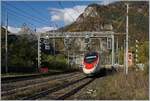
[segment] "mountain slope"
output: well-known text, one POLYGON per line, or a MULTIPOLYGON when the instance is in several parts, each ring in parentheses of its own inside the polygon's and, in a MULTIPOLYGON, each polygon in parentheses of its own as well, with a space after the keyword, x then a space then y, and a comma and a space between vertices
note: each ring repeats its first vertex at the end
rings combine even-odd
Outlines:
MULTIPOLYGON (((76 21, 69 25, 59 29, 59 31, 68 31, 72 32, 79 31, 98 31, 107 30, 111 30, 113 26, 113 31, 125 33, 126 27, 126 7, 125 2, 116 2, 106 6, 104 5, 93 4, 89 5, 88 6, 84 11, 76 20, 76 21)), ((139 1, 135 2, 136 1, 131 2, 130 0, 129 5, 129 37, 130 37, 129 41, 131 40, 131 44, 135 43, 132 40, 134 39, 138 39, 139 41, 148 40, 148 31, 149 27, 148 26, 148 2, 143 1, 139 1)))

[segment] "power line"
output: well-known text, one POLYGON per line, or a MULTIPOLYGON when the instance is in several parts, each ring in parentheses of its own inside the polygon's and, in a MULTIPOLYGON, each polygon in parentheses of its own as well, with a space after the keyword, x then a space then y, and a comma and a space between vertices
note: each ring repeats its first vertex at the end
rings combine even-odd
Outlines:
MULTIPOLYGON (((9 15, 13 15, 13 16, 21 18, 27 20, 28 24, 35 26, 34 24, 28 22, 32 22, 30 20, 25 18, 26 17, 21 16, 17 16, 19 15, 12 13, 14 12, 9 12, 9 15)), ((20 20, 20 22, 25 23, 24 21, 20 20)), ((9 22, 10 22, 10 21, 9 20, 9 22)))
MULTIPOLYGON (((14 13, 18 16, 22 16, 28 18, 31 22, 33 20, 38 23, 41 24, 41 23, 44 24, 46 23, 41 22, 38 20, 33 18, 33 17, 25 15, 24 13, 20 14, 17 14, 19 13, 15 11, 8 8, 6 9, 14 13)), ((9 13, 10 13, 10 12, 9 11, 9 13)))
POLYGON ((26 12, 8 3, 5 3, 11 6, 11 7, 19 11, 20 13, 22 13, 24 16, 27 16, 27 15, 25 15, 25 14, 28 14, 28 17, 32 18, 32 19, 35 19, 35 17, 38 22, 42 23, 42 24, 47 24, 47 22, 46 23, 44 23, 45 21, 42 20, 37 17, 36 17, 28 13, 28 12, 26 12), (26 13, 24 14, 24 13, 26 13))
MULTIPOLYGON (((77 9, 73 8, 77 13, 79 13, 81 12, 77 9)), ((74 1, 72 1, 73 6, 75 7, 76 5, 74 1)))
MULTIPOLYGON (((61 1, 58 1, 58 3, 63 10, 64 8, 62 4, 61 1)), ((67 14, 73 19, 71 20, 75 21, 75 20, 68 12, 67 14)))
MULTIPOLYGON (((24 1, 22 1, 26 4, 27 4, 30 9, 38 14, 42 15, 44 14, 44 13, 39 11, 34 8, 28 3, 24 1), (43 13, 43 14, 42 14, 42 13, 43 13)), ((57 26, 59 25, 55 23, 53 24, 55 25, 50 24, 50 27, 51 25, 55 27, 56 26, 57 26)), ((54 23, 52 22, 49 20, 44 20, 51 23, 54 23)))
MULTIPOLYGON (((44 13, 42 14, 43 16, 44 14, 45 13, 39 11, 34 8, 26 2, 22 1, 25 3, 30 7, 28 8, 30 8, 38 14, 44 13)), ((53 23, 49 25, 52 26, 53 28, 53 26, 57 28, 58 26, 58 24, 53 22, 49 20, 45 20, 48 22, 53 23)))
MULTIPOLYGON (((18 15, 12 11, 10 12, 8 12, 10 10, 7 10, 7 13, 9 18, 11 18, 9 16, 12 15, 10 16, 14 16, 18 18, 19 16, 19 19, 16 21, 19 21, 23 23, 21 24, 25 23, 24 21, 20 20, 20 18, 25 20, 27 20, 25 21, 29 23, 28 24, 32 25, 31 26, 31 27, 36 26, 34 24, 30 23, 31 22, 31 19, 27 19, 26 17, 18 15)), ((9 20, 9 22, 12 21, 14 20, 9 20)))
MULTIPOLYGON (((42 15, 44 14, 45 13, 41 12, 37 10, 34 8, 29 4, 25 1, 23 1, 26 5, 27 6, 33 11, 38 14, 42 15), (43 13, 43 14, 40 14, 42 13, 43 13)), ((45 22, 50 22, 50 21, 42 18, 40 19, 47 21, 45 22)))
MULTIPOLYGON (((28 13, 28 15, 30 15, 32 17, 34 16, 32 15, 31 14, 22 10, 12 5, 10 6, 12 6, 16 9, 21 10, 19 11, 23 12, 27 14, 28 13)), ((47 23, 48 22, 36 16, 35 15, 34 18, 35 18, 41 21, 42 23, 44 21, 46 25, 47 23)))

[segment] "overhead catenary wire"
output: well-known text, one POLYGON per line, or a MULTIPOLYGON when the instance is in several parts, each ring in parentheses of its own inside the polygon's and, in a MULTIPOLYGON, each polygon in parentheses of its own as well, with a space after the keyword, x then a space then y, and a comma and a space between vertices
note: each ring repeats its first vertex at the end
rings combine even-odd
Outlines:
MULTIPOLYGON (((11 12, 9 12, 9 15, 14 16, 25 20, 27 20, 25 21, 29 23, 25 23, 30 26, 32 27, 37 25, 30 23, 30 20, 23 17, 24 16, 19 16, 11 12)), ((23 23, 22 24, 26 22, 19 19, 17 20, 23 23)), ((10 23, 11 21, 11 20, 9 21, 10 23)), ((13 21, 14 20, 12 20, 12 21, 13 21)))
POLYGON ((12 11, 8 13, 12 13, 12 12, 18 16, 18 15, 26 18, 27 19, 28 17, 28 20, 33 21, 35 21, 37 23, 42 24, 40 23, 44 24, 46 23, 43 23, 36 19, 34 19, 34 17, 29 16, 22 13, 21 15, 20 13, 18 14, 19 13, 15 11, 8 8, 7 9, 8 11, 12 11))
MULTIPOLYGON (((64 8, 62 4, 61 1, 58 1, 58 3, 63 10, 64 8)), ((76 20, 68 13, 67 13, 74 22, 76 20)))
MULTIPOLYGON (((44 15, 44 13, 39 11, 40 10, 37 10, 28 3, 26 1, 22 1, 26 4, 26 6, 36 13, 37 14, 44 15)), ((51 21, 46 19, 40 18, 42 20, 46 22, 50 22, 51 21)), ((43 17, 44 17, 44 16, 43 15, 43 17)))
POLYGON ((6 3, 9 5, 19 11, 23 13, 28 14, 28 16, 34 17, 33 18, 38 20, 43 23, 47 24, 47 21, 44 20, 36 16, 34 16, 31 14, 21 9, 20 9, 17 7, 13 5, 6 3))
MULTIPOLYGON (((40 11, 35 9, 35 8, 25 1, 23 1, 26 5, 27 6, 33 11, 38 14, 43 15, 44 15, 44 13, 40 11)), ((41 18, 47 22, 49 22, 50 26, 51 27, 58 28, 58 24, 46 19, 41 18)))
MULTIPOLYGON (((27 24, 27 25, 33 28, 34 25, 35 27, 35 25, 31 23, 31 19, 27 19, 26 17, 19 15, 15 13, 14 12, 7 9, 8 16, 9 20, 9 22, 14 22, 12 21, 16 22, 14 20, 10 20, 12 16, 13 18, 13 16, 19 19, 16 21, 19 22, 22 24, 26 22, 29 22, 25 24, 27 24), (22 20, 21 21, 21 19, 22 19, 22 20), (26 21, 23 21, 24 20, 26 21)), ((4 8, 6 9, 5 6, 4 8)))
MULTIPOLYGON (((49 24, 36 16, 34 16, 27 12, 23 10, 16 7, 15 6, 5 2, 5 5, 11 5, 9 6, 15 9, 21 13, 23 14, 21 15, 23 15, 29 18, 30 16, 30 19, 36 20, 38 22, 44 24, 49 24), (26 14, 27 15, 25 15, 25 14, 26 14)), ((7 9, 8 9, 8 8, 7 7, 7 9)))
MULTIPOLYGON (((33 11, 37 14, 43 15, 44 17, 44 13, 39 11, 40 10, 37 10, 28 3, 25 1, 23 1, 26 5, 27 6, 33 11)), ((54 23, 49 20, 41 18, 47 22, 49 22, 50 27, 52 27, 57 28, 58 26, 56 23, 52 24, 52 23, 54 23), (57 25, 57 27, 55 26, 57 25)))
MULTIPOLYGON (((75 8, 72 8, 78 13, 80 13, 79 9, 75 8)), ((73 6, 75 7, 76 5, 74 1, 72 1, 73 6)))

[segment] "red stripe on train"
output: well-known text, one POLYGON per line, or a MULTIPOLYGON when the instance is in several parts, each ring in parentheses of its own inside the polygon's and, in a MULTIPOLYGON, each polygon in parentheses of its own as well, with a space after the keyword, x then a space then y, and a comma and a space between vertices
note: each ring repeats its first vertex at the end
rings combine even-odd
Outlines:
POLYGON ((85 67, 86 69, 90 69, 94 68, 94 66, 97 62, 97 60, 92 63, 86 63, 84 62, 85 67))

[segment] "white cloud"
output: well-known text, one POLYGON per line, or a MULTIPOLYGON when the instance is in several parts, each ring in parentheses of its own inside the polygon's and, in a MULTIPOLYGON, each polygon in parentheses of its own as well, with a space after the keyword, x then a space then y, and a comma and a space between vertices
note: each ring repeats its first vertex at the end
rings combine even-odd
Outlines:
POLYGON ((60 16, 56 15, 53 15, 51 18, 52 21, 57 21, 61 20, 62 16, 61 18, 61 14, 60 16))
POLYGON ((116 1, 119 1, 117 0, 101 0, 103 1, 99 4, 106 5, 107 5, 116 1))
POLYGON ((42 33, 46 32, 47 31, 54 30, 58 29, 54 27, 40 27, 42 28, 37 28, 37 32, 42 33))
POLYGON ((75 6, 72 8, 66 8, 62 9, 54 8, 49 8, 50 13, 52 14, 51 19, 51 21, 64 21, 64 22, 66 25, 71 23, 77 19, 80 14, 84 12, 84 9, 88 6, 83 5, 81 6, 77 5, 79 6, 75 6))
POLYGON ((22 29, 17 27, 8 26, 8 31, 10 31, 12 33, 17 33, 22 29))
MULTIPOLYGON (((36 31, 40 33, 41 33, 52 30, 56 30, 58 28, 54 27, 39 27, 41 28, 37 28, 36 31)), ((18 27, 8 26, 8 31, 10 31, 12 33, 18 35, 16 34, 20 34, 17 32, 21 31, 21 28, 18 27)), ((5 29, 5 26, 4 27, 5 29)))

